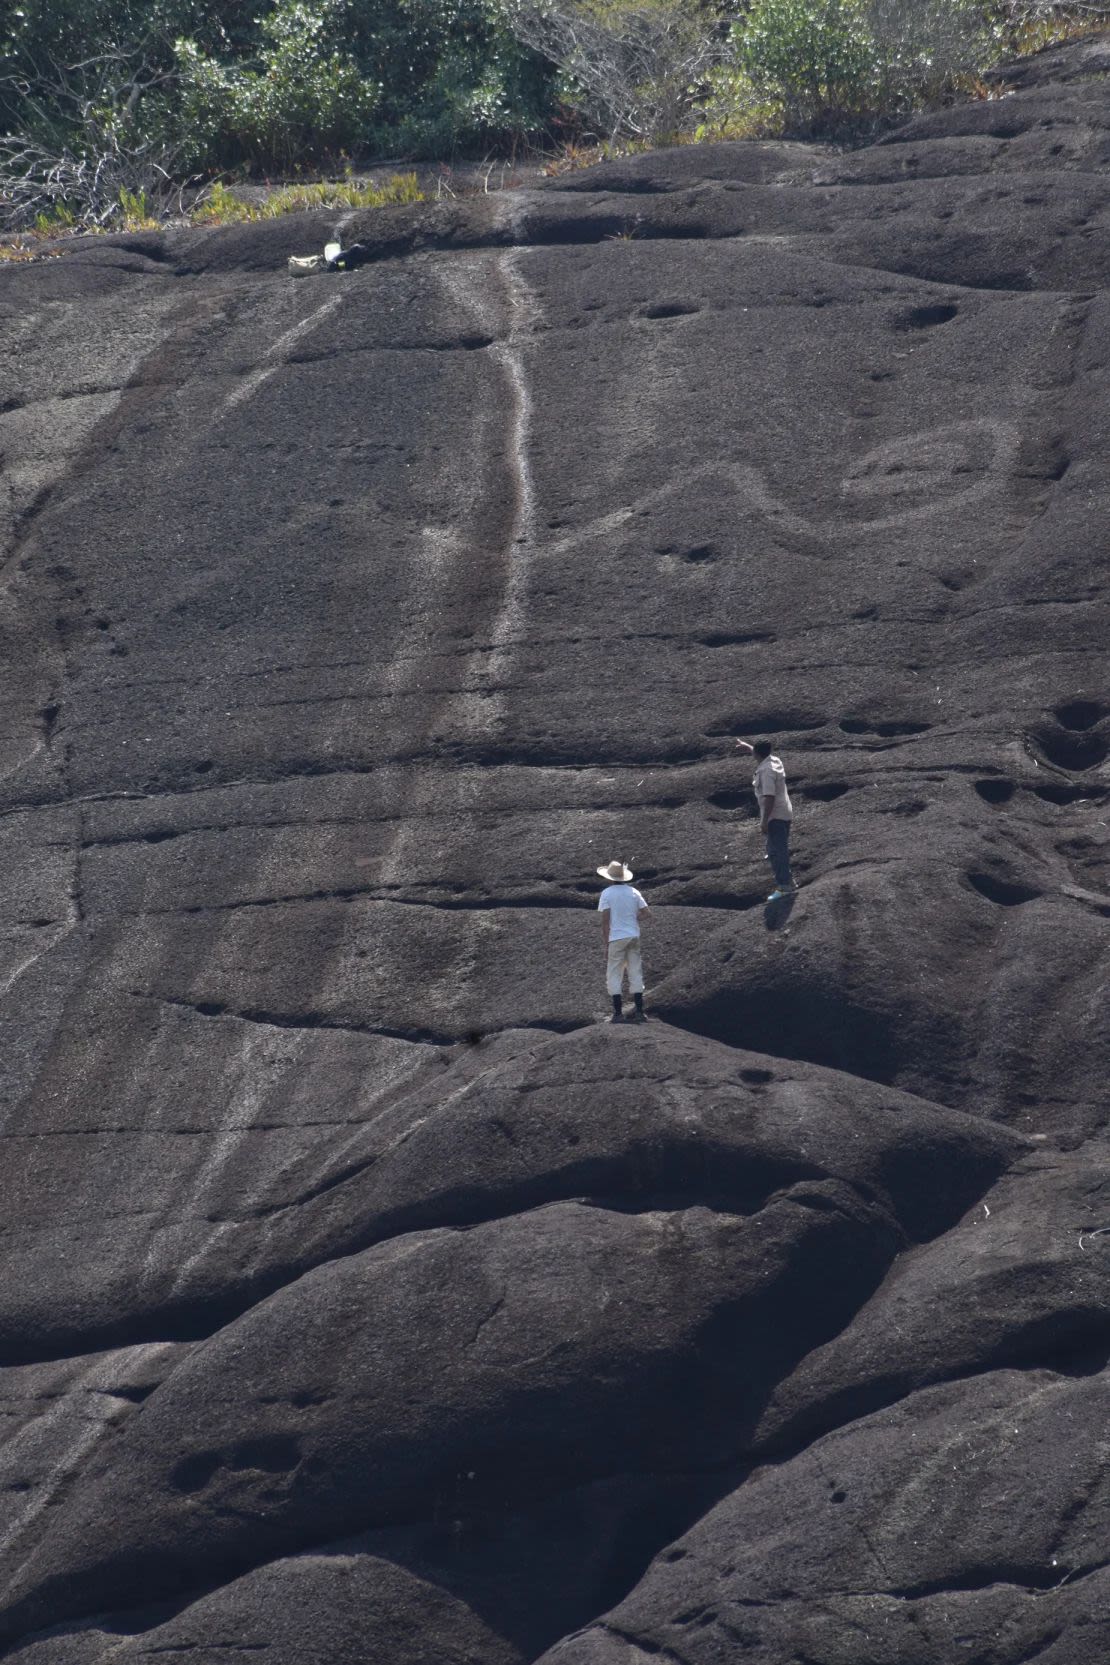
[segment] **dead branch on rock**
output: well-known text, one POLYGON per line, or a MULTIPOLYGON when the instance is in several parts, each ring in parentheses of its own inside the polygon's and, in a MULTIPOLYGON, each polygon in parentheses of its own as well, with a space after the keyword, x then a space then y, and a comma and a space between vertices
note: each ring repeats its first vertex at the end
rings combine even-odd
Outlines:
POLYGON ((119 222, 157 220, 172 212, 180 212, 187 182, 174 179, 172 157, 144 145, 130 151, 115 147, 99 154, 78 152, 65 148, 56 153, 28 138, 16 135, 0 138, 0 228, 6 231, 65 229, 80 226, 100 228, 119 222))
POLYGON ((0 109, 16 120, 16 129, 0 137, 0 227, 8 231, 63 229, 72 226, 101 227, 113 222, 163 218, 180 199, 183 186, 177 179, 179 155, 175 146, 136 125, 136 114, 143 98, 163 91, 176 76, 159 69, 146 54, 111 51, 67 65, 48 57, 0 77, 0 109))
POLYGON ((1000 9, 1007 23, 1011 26, 1048 22, 1073 18, 1079 21, 1095 21, 1110 17, 1110 7, 1105 0, 1001 0, 1000 9))
POLYGON ((604 6, 573 0, 509 0, 508 15, 514 34, 523 43, 558 65, 583 93, 587 118, 609 137, 655 142, 678 135, 688 124, 690 112, 710 70, 722 62, 728 49, 722 25, 711 12, 673 0, 637 0, 632 4, 604 6))

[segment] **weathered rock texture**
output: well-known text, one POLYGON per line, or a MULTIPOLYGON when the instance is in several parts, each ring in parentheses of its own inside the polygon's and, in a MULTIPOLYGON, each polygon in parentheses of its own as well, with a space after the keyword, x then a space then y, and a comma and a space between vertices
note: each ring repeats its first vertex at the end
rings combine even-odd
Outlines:
POLYGON ((1110 692, 1105 544, 1110 498, 1110 45, 1097 39, 1021 66, 1012 95, 923 118, 853 155, 785 143, 676 150, 491 198, 349 219, 376 258, 354 274, 293 282, 283 264, 336 229, 324 216, 237 229, 98 239, 0 276, 6 357, 0 436, 6 467, 0 704, 5 1277, 0 1284, 0 1636, 20 1665, 128 1665, 163 1655, 222 1665, 256 1651, 274 1665, 638 1665, 656 1657, 686 1665, 1103 1665, 1110 1654, 1108 961, 1110 692), (651 900, 649 1027, 607 1029, 593 868, 622 853, 651 900), (731 737, 772 733, 795 787, 800 898, 769 913, 748 778, 731 737))

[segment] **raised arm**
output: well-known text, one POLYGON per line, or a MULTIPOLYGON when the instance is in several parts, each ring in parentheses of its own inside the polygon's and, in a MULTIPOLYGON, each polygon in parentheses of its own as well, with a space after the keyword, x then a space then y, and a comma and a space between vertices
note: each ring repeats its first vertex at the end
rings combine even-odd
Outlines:
POLYGON ((754 748, 752 744, 740 738, 736 738, 735 743, 738 748, 744 752, 750 754, 754 753, 754 748))

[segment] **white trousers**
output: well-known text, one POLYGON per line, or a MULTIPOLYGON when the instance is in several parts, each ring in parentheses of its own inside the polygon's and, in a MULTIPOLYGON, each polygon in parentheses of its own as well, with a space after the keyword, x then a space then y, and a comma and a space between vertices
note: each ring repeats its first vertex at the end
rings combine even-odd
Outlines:
POLYGON ((627 967, 629 992, 633 994, 644 992, 640 937, 611 940, 608 945, 607 968, 607 989, 611 996, 621 994, 623 974, 627 967))

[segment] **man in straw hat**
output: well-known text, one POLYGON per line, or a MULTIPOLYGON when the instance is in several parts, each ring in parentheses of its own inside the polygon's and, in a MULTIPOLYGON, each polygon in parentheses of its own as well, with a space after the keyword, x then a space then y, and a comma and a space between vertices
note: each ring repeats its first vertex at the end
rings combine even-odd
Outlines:
POLYGON ((633 995, 635 1010, 627 1021, 645 1022, 643 1006, 644 983, 640 947, 641 916, 648 911, 648 905, 640 892, 630 885, 634 873, 619 860, 596 869, 598 875, 609 882, 600 897, 598 907, 603 915, 604 938, 607 946, 607 985, 613 1007, 610 1023, 624 1022, 622 1008, 622 985, 624 973, 627 968, 629 992, 633 995))

